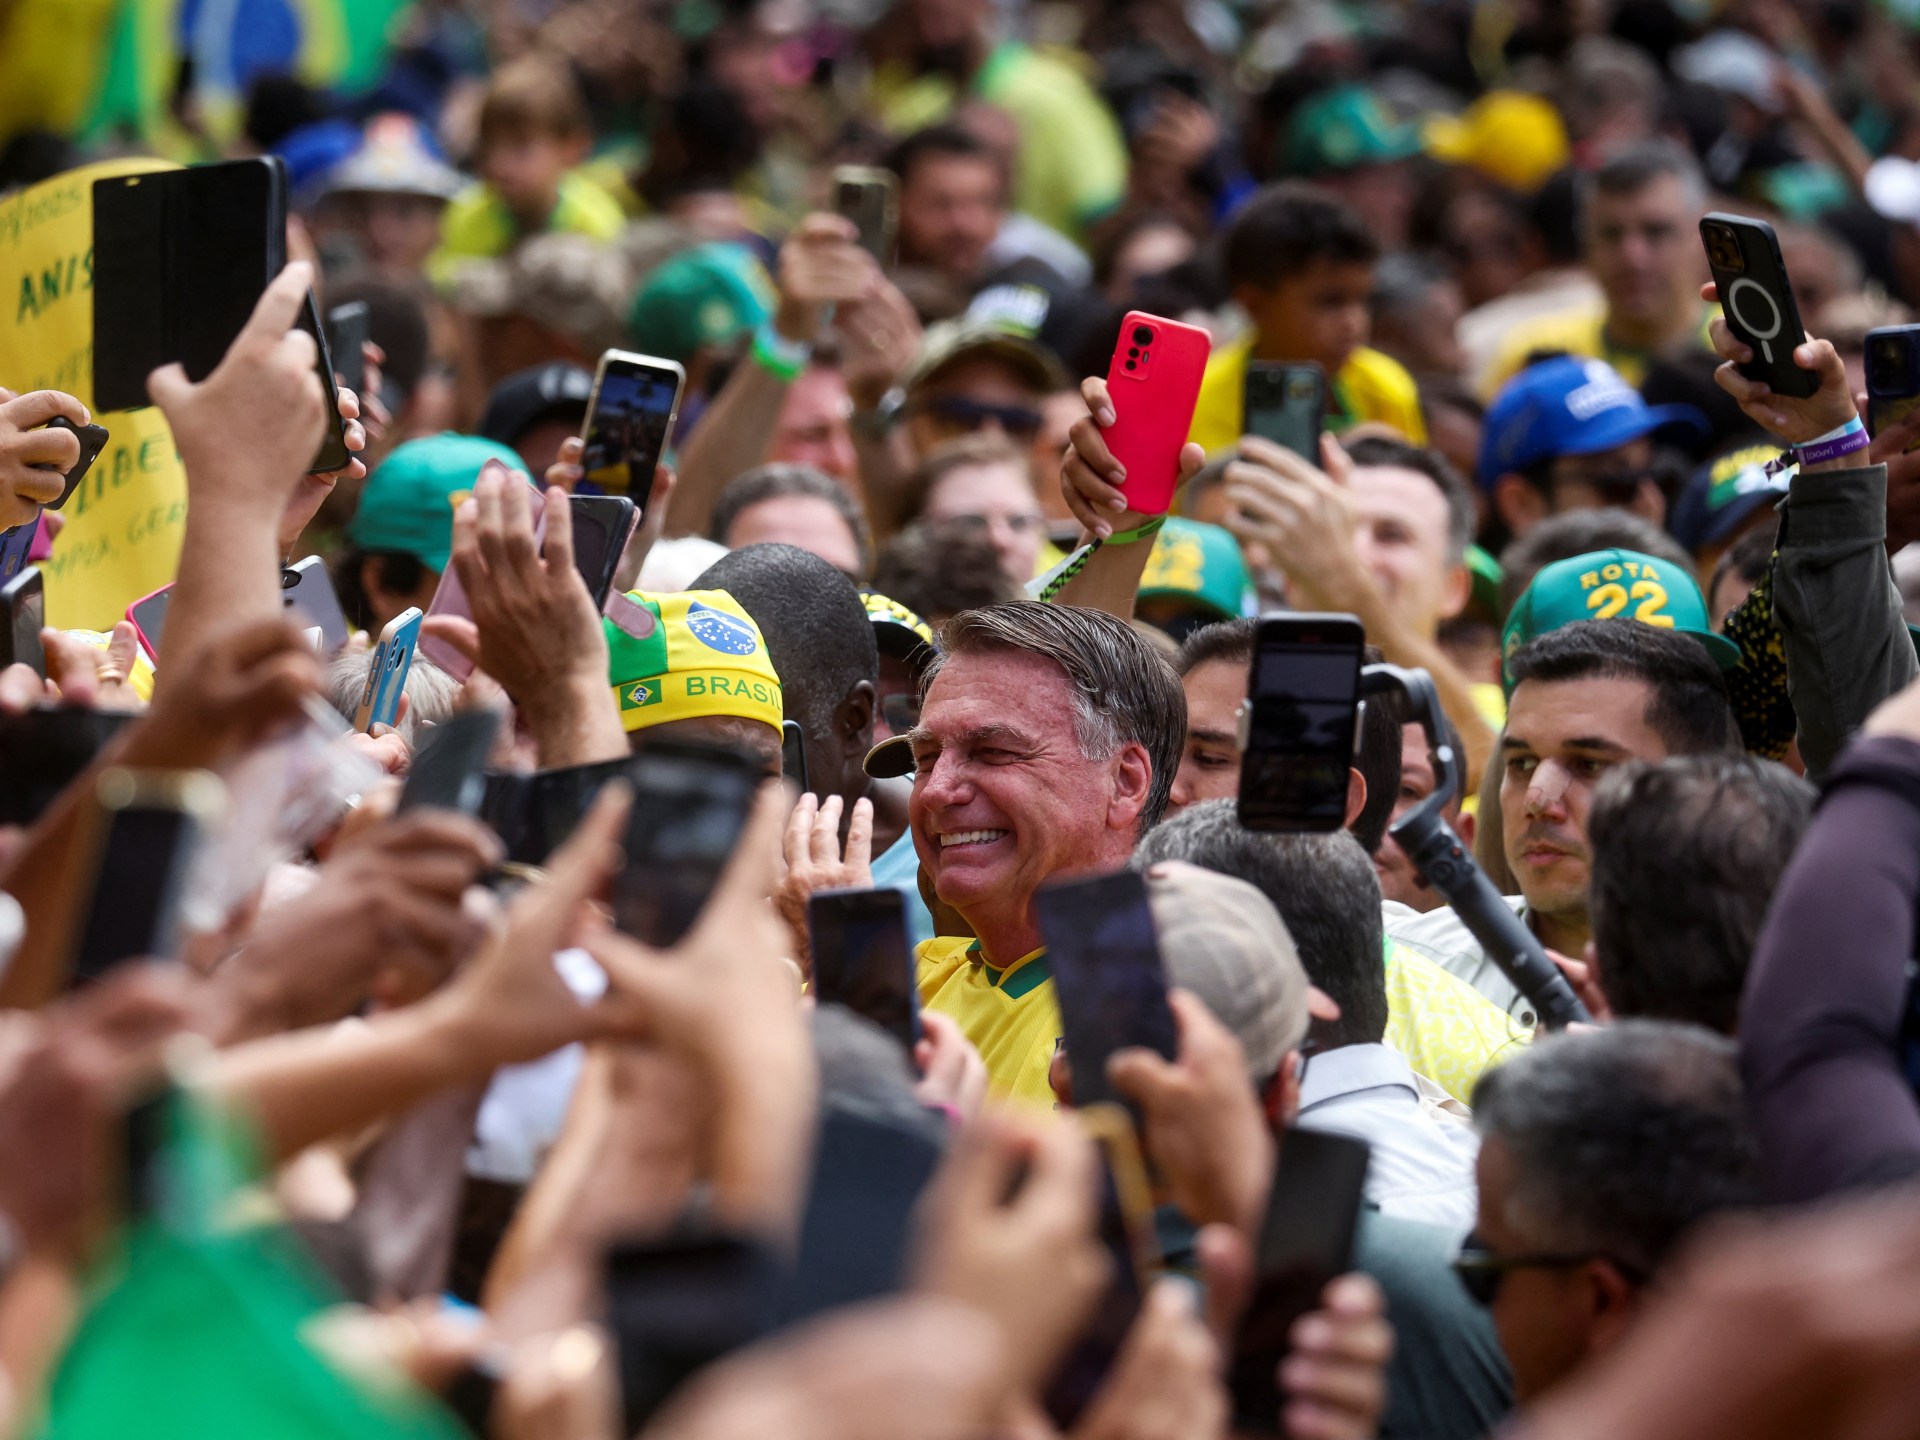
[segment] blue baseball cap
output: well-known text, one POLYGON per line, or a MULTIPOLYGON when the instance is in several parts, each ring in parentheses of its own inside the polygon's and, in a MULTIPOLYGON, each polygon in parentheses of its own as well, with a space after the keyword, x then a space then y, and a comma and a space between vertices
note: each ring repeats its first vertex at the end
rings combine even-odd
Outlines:
POLYGON ((1490 489, 1500 476, 1558 456, 1594 454, 1618 447, 1677 420, 1703 429, 1704 418, 1694 406, 1679 404, 1652 406, 1615 370, 1601 360, 1561 355, 1530 366, 1516 374, 1496 396, 1486 415, 1477 470, 1479 485, 1490 489))

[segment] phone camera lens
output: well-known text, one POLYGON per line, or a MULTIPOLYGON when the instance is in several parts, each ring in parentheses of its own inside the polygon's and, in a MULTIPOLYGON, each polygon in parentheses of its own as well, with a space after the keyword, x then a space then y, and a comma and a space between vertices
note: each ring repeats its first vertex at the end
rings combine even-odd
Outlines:
POLYGON ((1129 371, 1137 369, 1137 361, 1130 359, 1124 363, 1124 368, 1129 371))
POLYGON ((1152 329, 1143 325, 1135 328, 1132 334, 1133 343, 1142 347, 1152 342, 1153 336, 1152 329))
POLYGON ((1129 358, 1138 359, 1140 352, 1138 347, 1131 347, 1128 352, 1129 358))

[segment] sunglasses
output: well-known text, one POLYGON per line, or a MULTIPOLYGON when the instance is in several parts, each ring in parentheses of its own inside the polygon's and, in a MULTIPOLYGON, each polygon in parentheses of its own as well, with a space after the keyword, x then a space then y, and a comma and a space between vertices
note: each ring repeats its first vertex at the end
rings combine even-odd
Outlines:
POLYGON ((1452 1266, 1454 1273, 1469 1296, 1483 1308, 1490 1308, 1495 1302, 1507 1275, 1518 1269, 1571 1269, 1595 1260, 1609 1260, 1631 1283, 1640 1284, 1644 1278, 1637 1270, 1607 1256, 1594 1253, 1561 1255, 1549 1254, 1500 1255, 1488 1249, 1477 1235, 1469 1235, 1463 1242, 1452 1266))
POLYGON ((1556 477, 1561 483, 1579 483, 1590 487, 1609 503, 1623 503, 1633 500, 1642 485, 1657 478, 1651 468, 1602 474, 1584 475, 1564 475, 1556 477))
POLYGON ((930 397, 912 406, 914 413, 925 415, 953 433, 974 433, 986 428, 989 423, 997 424, 1009 437, 1030 442, 1038 434, 1043 422, 1041 413, 1028 407, 990 404, 955 395, 930 397))

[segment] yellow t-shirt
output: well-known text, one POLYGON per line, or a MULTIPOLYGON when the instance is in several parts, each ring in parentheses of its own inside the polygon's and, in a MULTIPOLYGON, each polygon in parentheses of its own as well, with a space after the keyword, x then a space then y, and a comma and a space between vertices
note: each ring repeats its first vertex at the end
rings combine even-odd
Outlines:
POLYGON ((1062 1029, 1054 989, 1044 950, 1036 950, 1002 970, 985 963, 977 939, 938 935, 917 948, 917 982, 920 1005, 951 1017, 979 1052, 987 1068, 991 1096, 1052 1107, 1055 1101, 1046 1075, 1062 1029))
MULTIPOLYGON (((442 217, 441 244, 428 259, 429 274, 437 284, 447 284, 463 262, 506 256, 527 235, 523 235, 515 218, 490 184, 476 183, 450 201, 442 217)), ((564 175, 558 183, 556 204, 540 233, 571 233, 609 242, 621 232, 626 219, 618 200, 577 171, 564 175)))
MULTIPOLYGON (((1382 422, 1397 429, 1415 444, 1426 444, 1427 437, 1416 384, 1401 364, 1383 353, 1364 347, 1357 348, 1333 379, 1326 422, 1327 429, 1337 434, 1361 422, 1382 422)), ((1252 334, 1214 351, 1208 362, 1189 438, 1212 455, 1236 446, 1243 433, 1245 377, 1255 338, 1252 334)))
MULTIPOLYGON (((1605 337, 1605 305, 1593 305, 1548 315, 1516 325, 1503 340, 1485 374, 1482 397, 1489 403, 1512 376, 1522 368, 1528 355, 1537 351, 1561 351, 1578 356, 1601 359, 1613 367, 1631 387, 1642 386, 1654 357, 1647 351, 1616 346, 1605 337)), ((1696 339, 1704 351, 1712 352, 1709 325, 1718 307, 1704 306, 1696 339)))
POLYGON ((1473 1088, 1480 1075, 1530 1041, 1532 1034, 1474 989, 1419 952, 1388 939, 1385 956, 1388 1019, 1384 1042, 1402 1054, 1416 1072, 1434 1081, 1455 1098, 1470 1105, 1473 1088))

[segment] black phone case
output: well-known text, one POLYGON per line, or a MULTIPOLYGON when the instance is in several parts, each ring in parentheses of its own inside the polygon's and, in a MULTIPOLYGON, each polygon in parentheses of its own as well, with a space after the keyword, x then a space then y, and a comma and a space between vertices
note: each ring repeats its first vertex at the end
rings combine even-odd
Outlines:
POLYGON ((63 417, 57 417, 48 423, 48 428, 59 428, 69 430, 77 436, 81 449, 80 458, 66 474, 60 495, 44 508, 57 511, 62 509, 86 475, 110 438, 109 431, 97 424, 77 425, 63 417))
POLYGON ((1700 221, 1703 241, 1709 225, 1723 225, 1734 231, 1745 267, 1744 273, 1726 270, 1709 256, 1709 266, 1721 297, 1721 309, 1733 334, 1755 352, 1755 360, 1737 367, 1742 376, 1765 383, 1777 394, 1806 399, 1818 390, 1818 376, 1794 363, 1791 352, 1806 338, 1776 234, 1767 222, 1715 211, 1700 221))

